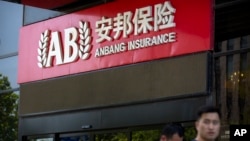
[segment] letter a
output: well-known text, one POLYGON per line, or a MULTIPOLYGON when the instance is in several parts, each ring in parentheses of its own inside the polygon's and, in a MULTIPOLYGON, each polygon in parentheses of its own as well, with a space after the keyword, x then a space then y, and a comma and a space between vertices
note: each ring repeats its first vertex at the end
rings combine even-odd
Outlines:
POLYGON ((63 63, 62 58, 61 43, 60 36, 59 32, 53 32, 51 36, 51 40, 47 59, 46 67, 50 67, 52 64, 53 57, 56 57, 56 65, 59 65, 63 63))
POLYGON ((235 134, 234 132, 234 136, 241 136, 239 129, 236 129, 235 134))

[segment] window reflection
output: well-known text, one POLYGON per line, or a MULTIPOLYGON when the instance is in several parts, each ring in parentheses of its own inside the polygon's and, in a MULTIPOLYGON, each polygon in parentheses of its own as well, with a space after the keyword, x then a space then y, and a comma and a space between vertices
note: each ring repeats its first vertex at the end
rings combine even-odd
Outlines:
POLYGON ((160 136, 160 131, 162 131, 157 129, 155 130, 143 130, 128 132, 109 133, 100 134, 96 134, 95 137, 95 141, 158 141, 160 136))
POLYGON ((249 73, 250 75, 249 68, 249 63, 247 59, 250 58, 250 53, 242 53, 240 57, 240 72, 241 72, 239 80, 239 109, 240 115, 239 120, 240 120, 239 122, 243 124, 249 124, 250 122, 249 117, 250 119, 250 109, 249 104, 250 100, 249 87, 250 89, 249 82, 249 77, 250 79, 249 73))
POLYGON ((245 48, 249 47, 249 39, 248 41, 249 36, 243 36, 242 38, 241 36, 240 46, 241 48, 245 48))
MULTIPOLYGON (((35 136, 31 137, 31 136, 27 138, 27 141, 52 141, 56 140, 61 141, 159 141, 161 132, 164 125, 161 126, 157 125, 158 126, 142 128, 144 127, 142 127, 139 129, 128 129, 124 130, 124 129, 112 131, 110 131, 104 132, 106 131, 98 132, 73 133, 65 134, 61 134, 59 135, 59 139, 55 139, 53 138, 57 138, 52 135, 35 136)), ((185 130, 184 140, 190 140, 194 138, 196 134, 195 128, 193 122, 192 122, 185 124, 189 126, 184 126, 185 130)))
POLYGON ((221 52, 222 50, 221 46, 222 48, 222 42, 220 42, 216 44, 215 48, 215 52, 221 52))
POLYGON ((1 20, 0 27, 0 56, 18 51, 18 42, 19 30, 21 26, 22 28, 22 22, 23 6, 18 4, 8 2, 0 1, 0 16, 1 20))
POLYGON ((52 138, 35 138, 31 139, 28 139, 28 141, 54 141, 54 139, 52 138))
POLYGON ((234 48, 234 39, 229 39, 227 43, 227 50, 233 50, 234 48))
POLYGON ((125 133, 122 132, 118 133, 111 133, 97 134, 95 136, 95 141, 128 141, 128 135, 125 133))
POLYGON ((66 137, 62 137, 61 136, 60 141, 90 141, 90 136, 88 135, 80 135, 82 136, 78 136, 66 137))
POLYGON ((160 136, 160 130, 143 130, 141 131, 136 131, 132 132, 132 141, 158 141, 160 136))
POLYGON ((20 86, 17 83, 17 61, 18 57, 16 56, 7 58, 3 59, 0 59, 0 73, 4 76, 8 77, 8 79, 10 83, 12 88, 17 88, 20 86))
POLYGON ((215 83, 217 88, 216 92, 218 100, 217 99, 218 104, 221 108, 222 114, 222 120, 224 125, 237 124, 250 124, 250 52, 245 48, 250 48, 249 44, 250 38, 249 34, 246 36, 240 37, 216 43, 222 47, 218 47, 226 49, 222 51, 225 53, 220 55, 215 58, 216 62, 215 67, 215 77, 216 82, 215 83))

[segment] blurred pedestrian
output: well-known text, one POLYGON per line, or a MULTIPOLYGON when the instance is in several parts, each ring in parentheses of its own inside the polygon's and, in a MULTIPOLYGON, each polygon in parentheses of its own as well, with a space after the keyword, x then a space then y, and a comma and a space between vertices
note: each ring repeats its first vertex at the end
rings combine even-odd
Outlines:
POLYGON ((179 124, 178 124, 170 123, 172 124, 167 124, 163 129, 161 134, 160 141, 183 141, 184 132, 184 128, 179 124))
POLYGON ((197 133, 196 137, 191 141, 215 141, 216 139, 219 135, 221 124, 221 114, 218 108, 217 108, 213 106, 204 106, 200 108, 197 113, 197 118, 195 124, 195 128, 196 126, 197 133))

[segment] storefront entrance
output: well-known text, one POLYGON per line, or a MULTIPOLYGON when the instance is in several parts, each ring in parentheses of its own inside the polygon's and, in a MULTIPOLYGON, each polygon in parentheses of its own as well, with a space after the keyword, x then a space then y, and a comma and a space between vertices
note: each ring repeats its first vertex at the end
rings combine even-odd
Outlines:
POLYGON ((112 130, 104 131, 88 132, 68 133, 57 134, 51 135, 34 136, 30 136, 26 137, 26 141, 155 141, 159 140, 160 133, 161 131, 162 125, 158 125, 156 126, 143 128, 124 129, 112 130))
MULTIPOLYGON (((25 137, 24 141, 159 141, 159 136, 160 138, 161 131, 165 124, 160 124, 162 125, 153 125, 149 126, 135 127, 120 129, 116 129, 100 131, 88 131, 84 132, 66 133, 51 134, 38 136, 29 136, 25 137)), ((193 122, 186 122, 181 124, 184 128, 185 132, 184 136, 184 140, 189 140, 193 139, 195 135, 195 131, 194 124, 193 122)))

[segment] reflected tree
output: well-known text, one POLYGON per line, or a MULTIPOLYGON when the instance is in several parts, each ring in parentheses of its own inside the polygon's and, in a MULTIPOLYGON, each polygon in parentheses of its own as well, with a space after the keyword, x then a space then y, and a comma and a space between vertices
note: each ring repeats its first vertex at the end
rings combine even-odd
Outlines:
POLYGON ((12 92, 6 91, 4 90, 8 90, 11 89, 10 82, 7 80, 9 79, 1 74, 0 75, 0 141, 13 141, 17 140, 18 136, 17 134, 18 126, 18 118, 17 114, 18 104, 17 102, 19 97, 18 95, 12 92))
POLYGON ((227 81, 227 99, 230 99, 227 101, 228 109, 228 114, 227 119, 229 122, 229 124, 249 124, 250 122, 250 93, 249 95, 250 87, 250 74, 248 70, 244 70, 246 71, 239 72, 235 72, 231 75, 231 79, 227 81))
POLYGON ((196 130, 194 126, 189 126, 191 127, 185 127, 184 137, 184 141, 190 141, 196 137, 196 130))
POLYGON ((145 130, 143 131, 136 131, 132 133, 132 141, 158 141, 160 136, 160 130, 145 130))
POLYGON ((95 135, 95 141, 159 141, 160 131, 161 130, 140 130, 142 131, 125 132, 109 133, 99 134, 95 135), (128 136, 133 135, 130 137, 128 136))
POLYGON ((128 138, 126 133, 106 133, 104 134, 99 134, 95 135, 95 141, 128 141, 128 138))

